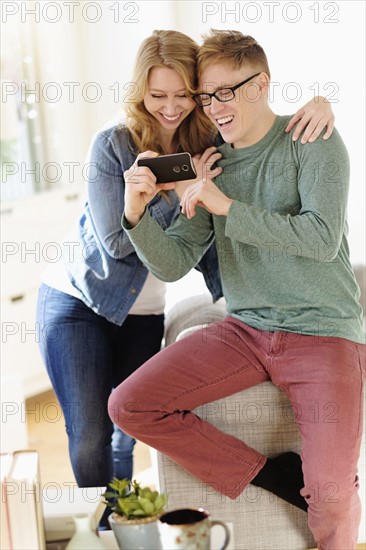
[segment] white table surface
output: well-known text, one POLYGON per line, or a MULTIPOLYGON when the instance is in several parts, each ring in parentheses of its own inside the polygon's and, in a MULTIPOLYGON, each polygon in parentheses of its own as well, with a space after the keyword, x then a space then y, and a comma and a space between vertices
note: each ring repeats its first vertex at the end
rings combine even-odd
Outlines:
MULTIPOLYGON (((107 550, 118 550, 118 546, 116 540, 114 536, 113 531, 100 531, 99 534, 100 537, 107 550)), ((220 548, 220 544, 222 544, 224 539, 223 529, 218 526, 214 526, 212 530, 212 536, 211 534, 212 544, 212 550, 216 550, 220 548)), ((235 548, 234 544, 233 529, 233 523, 227 523, 231 535, 230 542, 226 550, 234 550, 235 548)))

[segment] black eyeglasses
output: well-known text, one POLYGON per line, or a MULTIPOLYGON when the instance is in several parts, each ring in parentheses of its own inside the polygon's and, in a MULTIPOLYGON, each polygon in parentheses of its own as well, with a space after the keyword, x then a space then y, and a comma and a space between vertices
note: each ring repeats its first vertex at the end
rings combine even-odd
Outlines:
POLYGON ((192 96, 193 99, 198 106, 202 107, 211 105, 212 97, 215 97, 218 101, 222 102, 226 102, 232 100, 235 96, 235 92, 238 88, 242 86, 248 82, 253 78, 259 75, 261 73, 257 73, 232 87, 227 87, 221 88, 212 93, 205 92, 196 94, 192 96))

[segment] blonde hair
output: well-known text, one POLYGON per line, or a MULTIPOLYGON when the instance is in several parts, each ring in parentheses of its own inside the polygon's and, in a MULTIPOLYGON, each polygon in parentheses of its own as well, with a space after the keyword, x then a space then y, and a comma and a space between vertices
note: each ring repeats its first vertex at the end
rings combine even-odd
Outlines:
POLYGON ((219 30, 211 29, 209 33, 203 36, 204 41, 198 53, 197 64, 198 65, 197 72, 200 77, 203 72, 209 65, 217 63, 229 63, 233 69, 240 69, 244 65, 248 65, 255 70, 259 70, 265 72, 270 79, 270 71, 267 58, 263 49, 254 38, 248 35, 243 35, 240 31, 228 30, 219 30))
MULTIPOLYGON (((137 54, 133 76, 133 80, 136 90, 134 101, 126 104, 125 111, 127 116, 126 124, 132 136, 137 152, 148 150, 153 150, 162 154, 167 153, 163 149, 159 135, 159 128, 155 118, 146 110, 143 99, 147 89, 149 74, 152 69, 158 67, 167 67, 175 70, 183 80, 187 91, 189 95, 196 93, 198 84, 196 63, 198 50, 198 45, 188 36, 177 31, 163 30, 155 30, 150 37, 146 38, 142 43, 137 54)), ((193 111, 186 117, 176 130, 177 138, 181 150, 194 154, 203 152, 206 148, 210 146, 217 132, 212 124, 200 109, 195 107, 193 111)))

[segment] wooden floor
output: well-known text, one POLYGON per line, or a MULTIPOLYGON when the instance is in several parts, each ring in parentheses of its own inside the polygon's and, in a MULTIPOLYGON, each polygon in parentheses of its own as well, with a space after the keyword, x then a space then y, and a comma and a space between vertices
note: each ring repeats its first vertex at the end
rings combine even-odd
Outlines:
MULTIPOLYGON (((29 447, 38 451, 40 458, 41 478, 42 486, 55 483, 61 486, 65 483, 74 483, 75 481, 68 454, 68 442, 65 427, 63 414, 53 391, 49 391, 26 401, 26 409, 31 414, 27 414, 27 428, 29 439, 29 447)), ((134 453, 134 477, 145 484, 150 483, 151 460, 149 448, 142 443, 137 442, 134 453)), ((153 484, 153 476, 151 476, 151 484, 153 484)))

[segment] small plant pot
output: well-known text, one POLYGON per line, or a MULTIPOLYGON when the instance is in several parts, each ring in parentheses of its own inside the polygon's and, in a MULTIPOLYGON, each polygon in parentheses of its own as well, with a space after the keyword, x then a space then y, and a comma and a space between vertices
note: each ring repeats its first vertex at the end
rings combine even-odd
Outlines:
POLYGON ((161 514, 151 517, 127 520, 126 518, 115 513, 112 513, 108 518, 110 524, 116 538, 119 549, 124 550, 161 550, 161 546, 160 537, 157 524, 157 520, 161 514))

